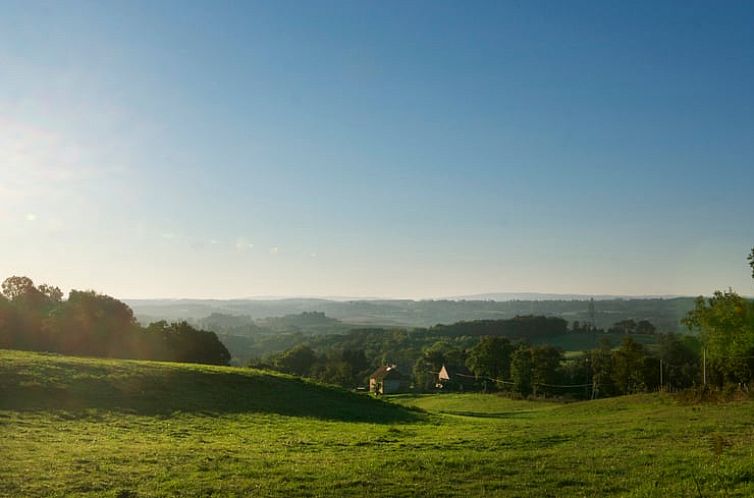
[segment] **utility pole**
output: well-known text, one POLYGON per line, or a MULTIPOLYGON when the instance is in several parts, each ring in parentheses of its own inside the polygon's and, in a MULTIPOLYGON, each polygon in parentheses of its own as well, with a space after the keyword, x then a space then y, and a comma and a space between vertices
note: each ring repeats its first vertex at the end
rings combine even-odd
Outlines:
POLYGON ((661 357, 659 361, 660 371, 660 388, 662 391, 663 383, 663 361, 661 357))
POLYGON ((706 368, 706 348, 703 348, 703 383, 706 388, 707 383, 706 368))

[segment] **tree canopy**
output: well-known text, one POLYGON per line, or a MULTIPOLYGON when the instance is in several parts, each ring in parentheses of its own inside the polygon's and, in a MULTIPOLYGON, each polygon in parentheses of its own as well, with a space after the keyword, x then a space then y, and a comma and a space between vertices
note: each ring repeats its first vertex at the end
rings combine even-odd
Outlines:
MULTIPOLYGON (((711 379, 720 385, 727 382, 748 383, 754 378, 754 303, 736 293, 731 288, 726 291, 715 291, 711 298, 697 297, 694 308, 683 321, 689 328, 699 330, 702 344, 708 354, 711 370, 711 379)), ((754 247, 748 256, 749 263, 754 273, 754 247)))
POLYGON ((215 333, 196 329, 185 322, 174 323, 160 322, 154 323, 145 328, 138 324, 130 307, 124 303, 112 297, 92 291, 71 290, 66 300, 59 288, 45 284, 36 286, 29 277, 11 276, 2 283, 2 296, 0 300, 0 347, 54 352, 75 355, 148 359, 217 364, 228 364, 230 355, 215 333))

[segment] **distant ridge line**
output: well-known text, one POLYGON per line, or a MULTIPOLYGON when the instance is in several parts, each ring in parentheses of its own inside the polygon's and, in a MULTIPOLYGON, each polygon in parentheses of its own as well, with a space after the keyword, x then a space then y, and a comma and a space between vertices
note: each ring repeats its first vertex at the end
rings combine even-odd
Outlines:
POLYGON ((451 296, 445 299, 454 300, 475 300, 510 301, 523 300, 528 301, 532 300, 536 301, 545 300, 584 300, 593 299, 597 300, 634 299, 673 299, 693 296, 678 295, 672 294, 634 295, 591 294, 570 294, 527 292, 521 292, 519 293, 487 293, 455 296, 451 296))
POLYGON ((261 302, 338 302, 342 303, 353 302, 420 302, 443 301, 493 301, 497 302, 520 301, 582 301, 592 299, 600 301, 617 300, 640 300, 663 299, 693 298, 697 296, 664 294, 652 295, 620 295, 598 294, 572 294, 538 293, 532 292, 530 293, 497 293, 451 296, 419 298, 375 297, 355 297, 279 296, 257 296, 230 298, 213 298, 191 297, 167 298, 124 298, 123 302, 142 303, 202 303, 261 302))

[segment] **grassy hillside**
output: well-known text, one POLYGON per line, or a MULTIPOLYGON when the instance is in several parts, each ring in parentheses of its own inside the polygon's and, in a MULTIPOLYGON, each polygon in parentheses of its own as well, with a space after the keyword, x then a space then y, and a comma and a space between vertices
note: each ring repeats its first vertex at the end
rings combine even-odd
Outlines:
POLYGON ((403 496, 753 496, 754 492, 754 403, 748 401, 721 405, 684 405, 665 395, 646 395, 570 404, 516 401, 490 395, 396 396, 388 403, 272 373, 220 367, 84 359, 0 350, 0 496, 403 496))
POLYGON ((184 412, 217 415, 228 413, 267 413, 335 420, 385 422, 409 420, 417 415, 390 404, 333 387, 325 386, 279 373, 241 368, 143 361, 108 360, 2 350, 0 354, 0 409, 21 411, 60 410, 71 412, 99 410, 128 414, 168 416, 177 412, 184 412))

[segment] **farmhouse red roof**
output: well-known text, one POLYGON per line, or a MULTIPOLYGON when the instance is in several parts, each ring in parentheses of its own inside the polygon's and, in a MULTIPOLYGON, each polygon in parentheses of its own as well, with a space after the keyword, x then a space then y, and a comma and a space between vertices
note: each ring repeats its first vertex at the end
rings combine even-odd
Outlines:
POLYGON ((370 379, 382 379, 388 376, 388 375, 402 377, 402 376, 395 365, 384 365, 380 367, 375 371, 371 374, 370 379))

